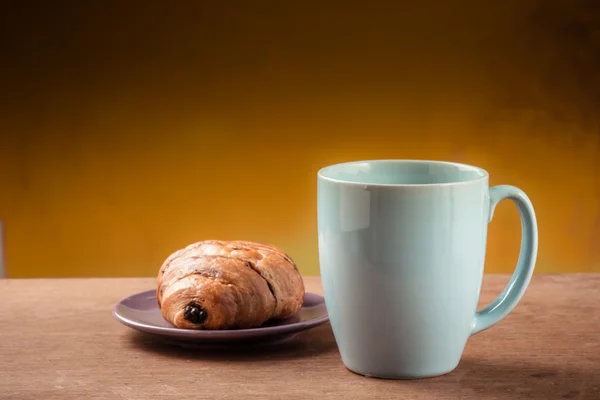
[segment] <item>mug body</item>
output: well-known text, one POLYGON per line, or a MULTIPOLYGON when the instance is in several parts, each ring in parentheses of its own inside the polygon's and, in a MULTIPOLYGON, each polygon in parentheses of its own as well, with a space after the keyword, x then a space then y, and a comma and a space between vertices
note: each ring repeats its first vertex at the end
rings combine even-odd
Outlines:
POLYGON ((488 187, 488 174, 480 168, 449 162, 401 160, 376 160, 345 163, 325 167, 318 172, 318 234, 320 267, 325 299, 333 331, 344 365, 350 370, 363 375, 386 378, 419 378, 440 375, 453 370, 458 364, 471 331, 482 280, 490 206, 488 187))

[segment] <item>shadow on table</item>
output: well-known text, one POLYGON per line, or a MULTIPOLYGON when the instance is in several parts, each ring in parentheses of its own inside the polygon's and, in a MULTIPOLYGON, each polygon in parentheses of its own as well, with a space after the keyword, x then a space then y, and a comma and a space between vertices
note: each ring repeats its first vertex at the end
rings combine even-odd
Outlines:
POLYGON ((445 398, 453 394, 458 394, 457 398, 498 399, 538 399, 542 400, 565 399, 583 399, 596 400, 600 399, 600 365, 594 365, 587 368, 563 364, 559 360, 555 366, 541 365, 525 363, 521 360, 494 362, 465 358, 461 362, 458 368, 449 374, 435 378, 413 381, 402 381, 401 385, 406 384, 416 389, 420 387, 428 391, 433 389, 436 394, 433 398, 445 398))
POLYGON ((130 340, 133 346, 141 350, 157 353, 165 356, 189 359, 235 361, 247 361, 308 358, 327 353, 335 357, 340 357, 337 348, 330 325, 328 323, 279 341, 246 343, 242 345, 230 344, 210 344, 203 345, 198 343, 174 341, 169 341, 159 336, 134 331, 130 332, 130 340))

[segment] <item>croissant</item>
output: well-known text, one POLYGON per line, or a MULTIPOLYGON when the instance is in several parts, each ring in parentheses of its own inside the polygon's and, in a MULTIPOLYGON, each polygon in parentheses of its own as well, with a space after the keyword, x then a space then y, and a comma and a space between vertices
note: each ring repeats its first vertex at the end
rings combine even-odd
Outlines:
POLYGON ((171 254, 163 263, 157 276, 157 301, 164 319, 179 328, 212 330, 252 328, 261 326, 270 319, 283 319, 291 316, 298 312, 302 306, 305 290, 303 280, 293 260, 282 250, 275 246, 246 241, 231 241, 207 240, 192 244, 171 254))

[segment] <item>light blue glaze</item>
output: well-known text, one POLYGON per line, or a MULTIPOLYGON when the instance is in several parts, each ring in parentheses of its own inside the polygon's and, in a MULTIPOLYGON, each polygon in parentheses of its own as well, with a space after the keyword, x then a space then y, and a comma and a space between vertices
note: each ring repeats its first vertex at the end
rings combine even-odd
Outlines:
POLYGON ((326 303, 335 337, 343 362, 350 370, 365 375, 389 378, 422 378, 446 373, 457 367, 469 336, 488 328, 504 318, 520 300, 531 278, 537 254, 537 231, 535 215, 530 201, 522 191, 512 186, 499 186, 488 189, 488 173, 478 167, 446 162, 401 160, 377 160, 334 165, 321 169, 318 174, 318 228, 320 267, 326 303), (488 307, 476 313, 482 279, 486 247, 487 227, 497 203, 504 198, 512 199, 518 206, 522 223, 522 244, 517 268, 510 282, 501 295, 488 307))

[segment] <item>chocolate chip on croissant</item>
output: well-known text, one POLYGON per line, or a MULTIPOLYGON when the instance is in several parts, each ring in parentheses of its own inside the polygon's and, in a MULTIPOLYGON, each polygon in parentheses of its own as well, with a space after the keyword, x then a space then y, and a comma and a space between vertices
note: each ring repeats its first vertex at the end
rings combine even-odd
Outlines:
POLYGON ((215 330, 259 327, 269 320, 287 318, 298 312, 302 306, 305 290, 302 278, 292 259, 282 250, 275 246, 246 241, 228 241, 208 240, 192 244, 170 255, 165 261, 159 271, 157 281, 158 286, 157 299, 163 318, 175 326, 181 328, 215 330))

